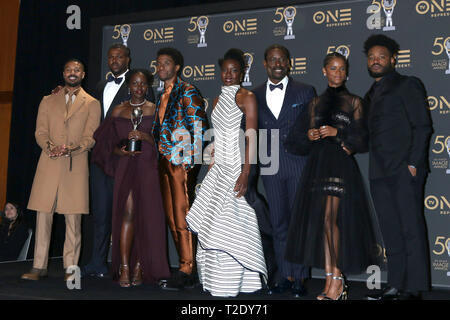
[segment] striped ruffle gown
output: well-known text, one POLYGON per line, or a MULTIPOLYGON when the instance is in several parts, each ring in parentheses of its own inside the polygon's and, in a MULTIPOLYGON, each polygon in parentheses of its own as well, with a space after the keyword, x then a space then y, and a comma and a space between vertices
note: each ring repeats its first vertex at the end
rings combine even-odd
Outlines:
MULTIPOLYGON (((209 291, 213 296, 230 297, 236 296, 241 292, 247 293, 259 290, 262 286, 262 280, 266 281, 267 273, 259 230, 255 212, 246 201, 244 197, 236 198, 236 194, 233 190, 241 171, 240 127, 243 114, 235 102, 236 93, 239 89, 240 85, 222 86, 222 92, 212 114, 212 122, 214 129, 214 164, 205 177, 195 200, 186 218, 190 230, 198 235, 197 260, 197 267, 200 281, 205 291, 209 291)), ((242 148, 242 160, 244 150, 242 148)))

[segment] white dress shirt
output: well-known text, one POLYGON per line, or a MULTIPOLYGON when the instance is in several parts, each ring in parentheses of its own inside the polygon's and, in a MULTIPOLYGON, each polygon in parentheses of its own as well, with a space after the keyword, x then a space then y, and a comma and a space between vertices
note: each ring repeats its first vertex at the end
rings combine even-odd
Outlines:
POLYGON ((122 78, 122 80, 120 84, 116 84, 115 81, 108 82, 105 87, 103 93, 103 101, 104 113, 104 117, 106 117, 107 112, 111 105, 111 104, 120 88, 125 80, 125 74, 130 70, 127 70, 127 71, 117 77, 118 78, 122 78))
POLYGON ((267 105, 275 117, 277 119, 278 119, 283 103, 289 78, 286 76, 277 84, 282 83, 283 85, 283 89, 276 88, 272 91, 271 91, 269 86, 270 84, 274 85, 276 84, 272 83, 269 79, 267 82, 266 89, 266 99, 267 105))

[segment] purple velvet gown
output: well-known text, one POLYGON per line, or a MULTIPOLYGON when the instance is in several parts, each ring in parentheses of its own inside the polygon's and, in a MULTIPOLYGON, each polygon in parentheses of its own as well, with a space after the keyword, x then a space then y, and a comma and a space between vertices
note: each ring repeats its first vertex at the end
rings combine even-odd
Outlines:
MULTIPOLYGON (((96 142, 92 155, 92 161, 99 165, 105 173, 114 177, 114 191, 112 225, 112 259, 113 279, 119 279, 120 249, 119 244, 123 218, 128 194, 132 194, 134 212, 133 216, 134 234, 129 264, 131 277, 137 261, 141 263, 144 283, 154 283, 163 278, 168 278, 170 274, 167 257, 165 216, 162 202, 158 175, 157 160, 157 151, 155 146, 142 140, 142 153, 135 156, 118 156, 113 153, 115 146, 120 146, 128 137, 129 132, 133 129, 130 119, 118 117, 109 117, 100 126, 93 135, 96 142)), ((150 133, 154 116, 144 116, 137 130, 150 133)))

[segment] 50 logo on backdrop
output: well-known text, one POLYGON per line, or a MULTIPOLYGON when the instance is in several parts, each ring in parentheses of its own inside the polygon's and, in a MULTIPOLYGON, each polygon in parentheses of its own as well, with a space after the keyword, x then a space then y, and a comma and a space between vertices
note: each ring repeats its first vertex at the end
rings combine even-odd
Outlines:
POLYGON ((436 135, 432 143, 432 147, 431 152, 438 157, 432 159, 431 164, 434 169, 444 169, 446 174, 450 175, 450 136, 440 135, 436 135), (446 155, 449 157, 442 157, 446 155))
POLYGON ((439 235, 435 237, 434 247, 432 251, 434 255, 438 256, 436 260, 436 257, 432 263, 433 270, 446 272, 446 276, 450 277, 449 265, 450 251, 450 237, 439 235))
POLYGON ((334 52, 340 53, 341 54, 347 58, 345 59, 348 59, 350 54, 350 45, 339 45, 335 46, 329 46, 326 53, 327 54, 334 52))
POLYGON ((435 56, 439 56, 443 54, 445 52, 447 56, 447 59, 443 59, 433 60, 432 65, 433 69, 436 70, 446 70, 444 74, 450 74, 450 36, 446 37, 442 36, 435 38, 433 44, 433 50, 430 52, 435 56))
POLYGON ((198 48, 199 47, 207 47, 206 37, 205 37, 208 25, 209 25, 210 21, 209 17, 205 16, 201 16, 199 17, 195 16, 190 18, 189 22, 189 26, 187 29, 190 33, 194 32, 198 29, 199 35, 193 35, 188 37, 188 43, 191 44, 196 43, 198 48))
POLYGON ((277 24, 284 22, 286 23, 286 27, 277 27, 273 30, 274 36, 279 36, 284 35, 284 40, 292 40, 296 38, 293 32, 293 25, 295 18, 297 14, 297 9, 291 5, 287 7, 282 7, 276 8, 275 13, 275 18, 271 20, 277 24))
POLYGON ((371 6, 370 4, 365 13, 372 14, 367 20, 366 25, 369 30, 377 29, 381 29, 384 31, 393 31, 397 29, 393 24, 393 15, 397 2, 396 0, 372 0, 371 6), (384 11, 385 18, 382 18, 381 11, 384 11))
POLYGON ((132 29, 130 25, 128 24, 124 24, 122 25, 115 25, 113 31, 112 39, 117 40, 120 36, 122 39, 123 45, 127 46, 127 42, 132 29))

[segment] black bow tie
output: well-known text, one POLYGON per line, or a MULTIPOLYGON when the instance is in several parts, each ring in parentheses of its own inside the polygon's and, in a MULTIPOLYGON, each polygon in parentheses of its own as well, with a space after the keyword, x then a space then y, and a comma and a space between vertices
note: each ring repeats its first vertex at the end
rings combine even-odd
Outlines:
POLYGON ((116 84, 120 84, 121 83, 123 78, 117 78, 115 77, 111 74, 109 74, 107 78, 107 81, 110 82, 114 81, 116 84))
POLYGON ((269 87, 272 92, 275 88, 281 89, 279 90, 283 90, 283 83, 279 83, 278 85, 269 84, 269 87))

